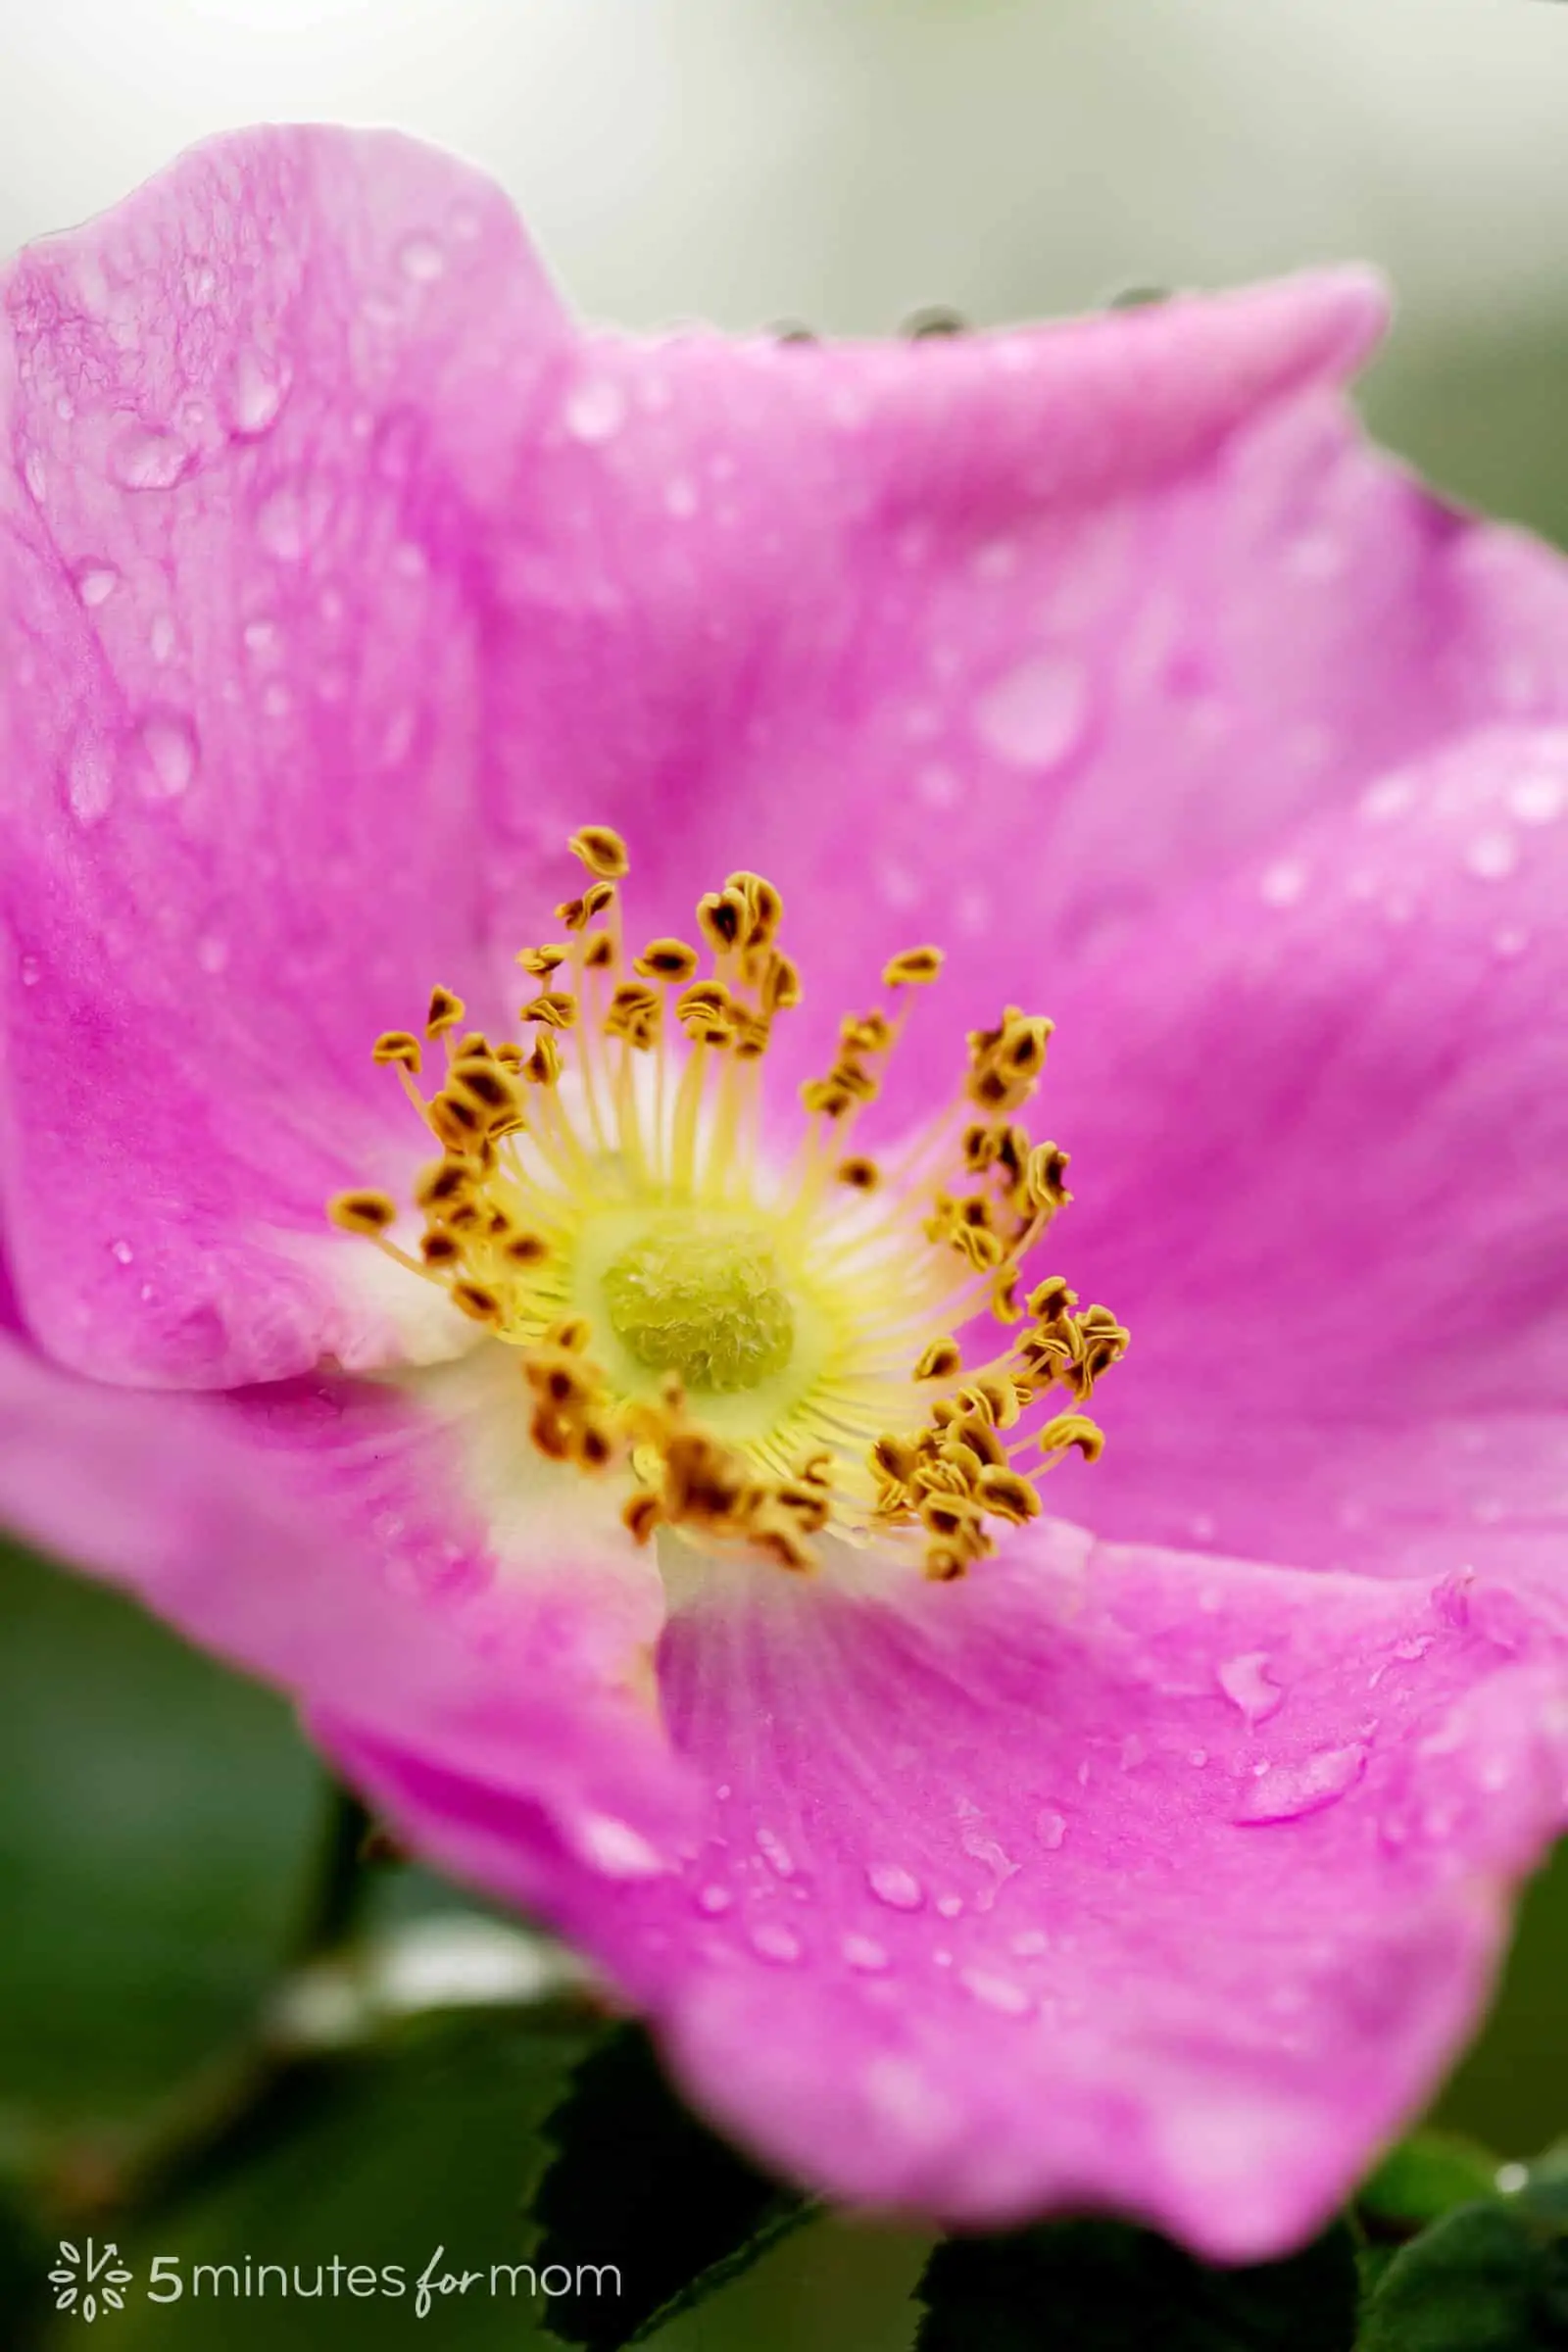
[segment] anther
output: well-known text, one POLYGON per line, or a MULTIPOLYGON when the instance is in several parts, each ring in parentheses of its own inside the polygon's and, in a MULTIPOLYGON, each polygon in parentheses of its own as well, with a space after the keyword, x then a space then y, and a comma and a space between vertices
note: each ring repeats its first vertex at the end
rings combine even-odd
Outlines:
POLYGON ((372 1061, 381 1065, 400 1064, 416 1074, 420 1071, 422 1058, 419 1043, 412 1033, 404 1031, 386 1031, 377 1039, 371 1051, 372 1061))
POLYGON ((699 960, 697 951, 681 940, 670 937, 662 937, 651 941, 635 960, 633 969, 642 979, 683 984, 693 979, 699 960))
POLYGON ((930 1343, 916 1361, 912 1375, 915 1381, 949 1380, 956 1376, 961 1368, 961 1352, 954 1339, 946 1336, 930 1343))
POLYGON ((425 1031, 426 1037, 432 1039, 456 1026, 465 1017, 466 1007, 462 999, 450 990, 438 985, 432 992, 427 1012, 425 1031))
POLYGON ((589 825, 581 828, 570 837, 568 847, 595 878, 606 883, 622 879, 629 871, 629 856, 623 839, 609 826, 589 825))
POLYGON ((883 984, 890 988, 931 984, 939 978, 944 962, 943 951, 931 946, 923 946, 903 952, 895 956, 885 965, 882 975, 883 984))
POLYGON ((364 1189, 345 1192, 334 1197, 328 1204, 327 1213, 331 1221, 342 1230, 362 1235, 372 1236, 382 1234, 395 1223, 397 1214, 396 1204, 389 1196, 374 1190, 364 1189))

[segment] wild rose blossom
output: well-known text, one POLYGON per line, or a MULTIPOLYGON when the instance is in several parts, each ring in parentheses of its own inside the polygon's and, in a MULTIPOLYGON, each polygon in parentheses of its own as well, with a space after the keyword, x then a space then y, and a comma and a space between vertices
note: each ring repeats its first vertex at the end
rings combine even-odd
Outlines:
POLYGON ((1219 2258, 1259 2257, 1304 2235, 1432 2083, 1486 1993, 1513 1884, 1559 1823, 1562 1784, 1563 827, 1568 799, 1568 589, 1544 550, 1447 512, 1359 442, 1338 389, 1380 326, 1378 290, 1353 272, 1041 330, 893 348, 630 339, 574 328, 489 184, 403 139, 310 129, 217 140, 89 228, 24 253, 4 281, 4 1210, 13 1305, 0 1368, 8 1516, 301 1699, 317 1737, 420 1849, 555 1922, 649 2015, 689 2093, 763 2155, 837 2197, 980 2223, 1089 2203, 1146 2215, 1219 2258))

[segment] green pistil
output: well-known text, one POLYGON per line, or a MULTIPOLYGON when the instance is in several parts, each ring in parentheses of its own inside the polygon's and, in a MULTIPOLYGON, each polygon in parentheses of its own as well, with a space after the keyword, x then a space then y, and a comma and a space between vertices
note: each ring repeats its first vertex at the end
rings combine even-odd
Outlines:
POLYGON ((733 1393, 754 1389, 785 1368, 795 1348, 795 1317, 768 1242, 758 1229, 742 1221, 706 1221, 672 1218, 648 1230, 614 1258, 603 1274, 603 1290, 613 1331, 634 1358, 655 1371, 674 1371, 693 1392, 733 1393))

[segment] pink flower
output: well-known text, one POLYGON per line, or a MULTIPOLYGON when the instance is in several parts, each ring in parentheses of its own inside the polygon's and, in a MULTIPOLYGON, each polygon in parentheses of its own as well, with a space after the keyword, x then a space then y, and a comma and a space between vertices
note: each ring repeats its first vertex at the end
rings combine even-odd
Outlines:
POLYGON ((1144 2214, 1218 2257, 1257 2257, 1304 2235, 1430 2086, 1485 1996, 1513 1884, 1559 1822, 1563 1777, 1564 1047, 1568 586, 1545 552, 1448 513, 1358 442, 1337 387, 1378 331, 1377 289, 1349 273, 1037 331, 886 349, 623 338, 574 329, 490 185, 401 139, 305 130, 216 141, 89 228, 23 255, 5 282, 1 759, 7 829, 0 1170, 14 1306, 0 1368, 8 1516, 301 1698, 321 1740, 423 1850, 555 1921, 649 2014, 691 2095, 764 2155, 835 2196, 972 2223, 1089 2203, 1144 2214), (630 960, 662 936, 719 949, 727 996, 676 1006, 685 959, 630 960), (887 959, 929 939, 948 950, 940 988, 881 987, 887 959), (551 913, 599 875, 615 905, 551 913))

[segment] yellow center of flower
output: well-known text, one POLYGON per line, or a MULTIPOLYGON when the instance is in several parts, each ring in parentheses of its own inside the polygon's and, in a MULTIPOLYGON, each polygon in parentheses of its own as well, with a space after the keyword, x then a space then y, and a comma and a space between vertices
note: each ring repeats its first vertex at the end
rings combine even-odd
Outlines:
POLYGON ((611 1328, 635 1359, 652 1369, 677 1374, 690 1392, 726 1393, 753 1389, 790 1363, 796 1319, 765 1226, 753 1219, 723 1220, 695 1228, 690 1217, 670 1212, 617 1254, 600 1278, 611 1328))
MULTIPOLYGON (((882 1005, 842 1020, 832 1066, 800 1087, 804 1132, 782 1163, 764 1148, 761 1072, 776 1022, 801 1001, 800 975, 777 945, 783 903, 761 876, 737 872, 696 907, 703 947, 659 937, 626 962, 618 892, 628 861, 618 835, 595 825, 572 837, 590 886, 556 911, 566 938, 519 954, 536 989, 519 1010, 526 1043, 465 1029, 466 1007, 447 988, 434 990, 421 1037, 391 1030, 374 1044, 440 1148, 414 1192, 423 1230, 405 1248, 398 1203, 371 1189, 337 1196, 328 1214, 449 1297, 521 1361, 519 1431, 548 1458, 624 1481, 623 1520, 640 1543, 662 1526, 706 1548, 740 1543, 800 1570, 815 1565, 822 1534, 911 1553, 933 1577, 954 1578, 995 1548, 994 1527, 1039 1511, 1038 1477, 1071 1447, 1095 1459, 1103 1440, 1081 1406, 1128 1340, 1117 1319, 1049 1277, 1020 1298, 1021 1264, 1066 1200, 1065 1152, 1033 1139, 1016 1115, 1038 1086, 1052 1024, 1013 1007, 969 1039, 963 1084, 885 1166, 852 1146, 906 1017, 882 1005), (420 1083, 431 1047, 445 1059, 432 1093, 420 1083)), ((922 946, 891 959, 881 979, 897 1007, 941 973, 940 952, 922 946)))

